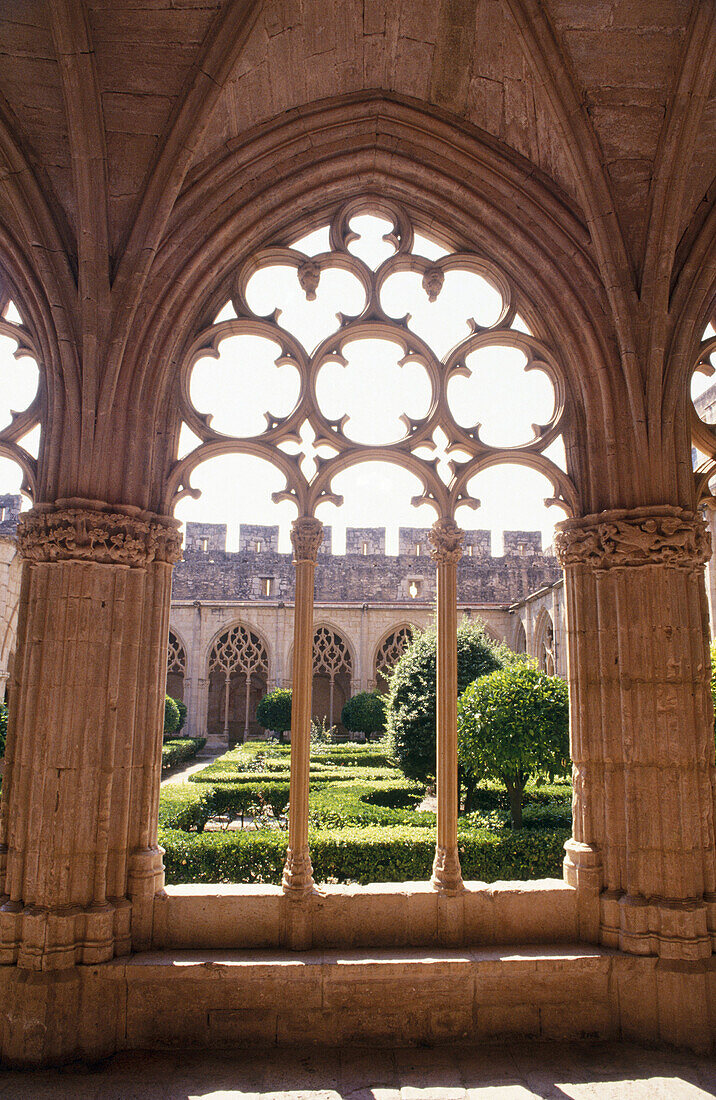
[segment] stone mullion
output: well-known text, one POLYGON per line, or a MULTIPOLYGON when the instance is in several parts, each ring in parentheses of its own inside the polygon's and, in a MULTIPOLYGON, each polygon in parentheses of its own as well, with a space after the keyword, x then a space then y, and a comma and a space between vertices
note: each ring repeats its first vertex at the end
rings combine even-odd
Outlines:
POLYGON ((457 565, 461 556, 464 534, 453 521, 442 519, 436 522, 430 533, 437 575, 436 736, 437 834, 432 879, 433 887, 441 892, 452 893, 463 889, 457 844, 458 800, 457 719, 457 565))
POLYGON ((323 535, 322 523, 310 517, 302 517, 294 521, 291 532, 296 574, 294 625, 290 795, 288 848, 283 876, 284 893, 298 897, 311 893, 314 888, 313 875, 308 844, 309 777, 310 761, 310 728, 313 674, 314 600, 314 579, 317 554, 323 535))
POLYGON ((579 696, 571 700, 572 738, 575 757, 575 836, 566 846, 565 875, 580 890, 584 924, 606 944, 635 953, 694 961, 710 954, 716 914, 714 848, 714 750, 709 698, 709 671, 703 627, 705 599, 703 564, 709 550, 702 523, 694 514, 666 507, 608 513, 562 524, 556 547, 565 568, 570 645, 570 675, 579 678, 579 696), (598 800, 600 785, 604 796, 604 815, 581 811, 598 800), (600 873, 603 877, 597 922, 594 902, 600 873), (584 691, 592 697, 592 705, 584 706, 584 691), (603 760, 603 782, 598 771, 603 760))

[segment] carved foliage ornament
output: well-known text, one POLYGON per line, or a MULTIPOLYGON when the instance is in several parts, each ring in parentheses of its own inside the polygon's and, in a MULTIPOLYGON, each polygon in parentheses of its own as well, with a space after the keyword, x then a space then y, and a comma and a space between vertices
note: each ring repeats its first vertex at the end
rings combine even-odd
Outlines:
POLYGON ((559 524, 555 542, 556 553, 562 567, 583 565, 595 570, 646 565, 662 565, 679 568, 699 568, 708 560, 711 554, 710 537, 703 520, 694 513, 673 506, 641 509, 609 511, 559 524))
POLYGON ((37 562, 80 561, 141 567, 153 562, 173 563, 181 559, 181 535, 177 529, 162 522, 158 519, 147 520, 117 512, 76 507, 52 511, 34 509, 21 515, 17 530, 18 545, 23 558, 37 562))
POLYGON ((437 565, 457 565, 462 557, 462 546, 465 532, 451 519, 442 518, 437 520, 428 533, 428 537, 432 547, 431 554, 437 565))
POLYGON ((300 517, 293 521, 291 531, 291 540, 294 552, 294 562, 309 561, 315 564, 319 548, 323 538, 323 526, 320 520, 310 517, 300 517))

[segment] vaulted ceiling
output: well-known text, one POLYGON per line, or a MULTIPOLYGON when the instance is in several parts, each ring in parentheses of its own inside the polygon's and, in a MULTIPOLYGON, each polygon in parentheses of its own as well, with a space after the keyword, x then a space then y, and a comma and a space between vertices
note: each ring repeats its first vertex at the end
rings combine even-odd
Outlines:
POLYGON ((673 247, 703 224, 716 199, 716 6, 712 0, 197 0, 0 0, 0 217, 12 228, 19 204, 9 181, 20 172, 30 175, 77 270, 89 246, 93 264, 107 264, 110 286, 127 251, 156 248, 162 227, 187 179, 228 152, 247 132, 313 102, 372 90, 428 104, 516 152, 582 212, 586 224, 610 216, 638 291, 647 258, 650 224, 667 213, 673 247), (138 227, 151 227, 150 239, 137 239, 138 227))

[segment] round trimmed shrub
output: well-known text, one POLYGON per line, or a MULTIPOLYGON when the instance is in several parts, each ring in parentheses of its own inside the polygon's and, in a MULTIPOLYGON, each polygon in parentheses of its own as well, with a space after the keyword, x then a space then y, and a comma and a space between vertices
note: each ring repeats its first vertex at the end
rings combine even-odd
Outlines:
POLYGON ((458 755, 461 766, 476 779, 492 778, 501 781, 507 789, 513 828, 522 826, 522 802, 525 786, 530 778, 550 778, 567 772, 569 765, 568 691, 566 682, 558 676, 550 676, 527 664, 515 664, 484 676, 467 687, 458 700, 458 755))
MULTIPOLYGON (((416 635, 394 666, 386 706, 388 730, 392 752, 401 769, 407 777, 427 782, 434 778, 436 770, 436 633, 434 627, 416 635)), ((462 619, 457 632, 457 661, 458 695, 474 680, 501 667, 503 663, 497 645, 489 639, 480 620, 462 619)))
POLYGON ((368 738, 373 734, 382 734, 385 729, 386 716, 385 711, 385 702, 383 696, 377 692, 361 692, 351 697, 345 704, 341 713, 341 722, 350 733, 362 733, 368 738))
POLYGON ((279 734, 279 738, 283 742, 285 733, 291 729, 292 689, 277 689, 265 695, 259 702, 256 711, 256 722, 265 729, 279 734))

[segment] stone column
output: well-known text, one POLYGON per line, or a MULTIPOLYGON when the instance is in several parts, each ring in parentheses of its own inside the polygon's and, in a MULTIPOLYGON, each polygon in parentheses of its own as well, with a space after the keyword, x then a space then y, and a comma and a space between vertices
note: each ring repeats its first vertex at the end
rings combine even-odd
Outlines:
POLYGON ((457 566, 462 554, 463 531, 450 519, 440 518, 428 533, 432 547, 431 554, 437 565, 437 704, 436 709, 437 731, 437 840, 432 879, 432 886, 441 892, 454 893, 463 889, 457 845, 458 798, 457 721, 457 566))
POLYGON ((528 656, 536 656, 534 649, 534 628, 533 611, 531 602, 528 599, 525 603, 525 618, 523 624, 525 632, 525 642, 526 640, 525 651, 528 656))
POLYGON ((172 562, 180 558, 181 540, 173 523, 134 509, 68 499, 38 507, 20 517, 17 542, 24 559, 16 660, 14 664, 8 746, 0 820, 0 962, 46 970, 100 962, 149 944, 154 896, 163 888, 162 853, 156 841, 172 562))
POLYGON ((714 739, 707 640, 707 610, 703 568, 710 551, 705 524, 696 514, 675 507, 663 506, 607 512, 561 523, 555 546, 565 573, 568 626, 571 737, 574 781, 574 837, 566 843, 565 879, 578 888, 583 937, 638 954, 691 962, 709 956, 716 941, 716 873, 714 843, 714 739))
POLYGON ((313 669, 313 634, 314 574, 318 550, 323 536, 323 526, 319 520, 305 516, 294 520, 291 531, 296 577, 295 594, 291 744, 291 764, 288 850, 283 875, 283 888, 285 893, 296 896, 302 896, 314 890, 312 869, 308 845, 308 817, 311 713, 313 669))

